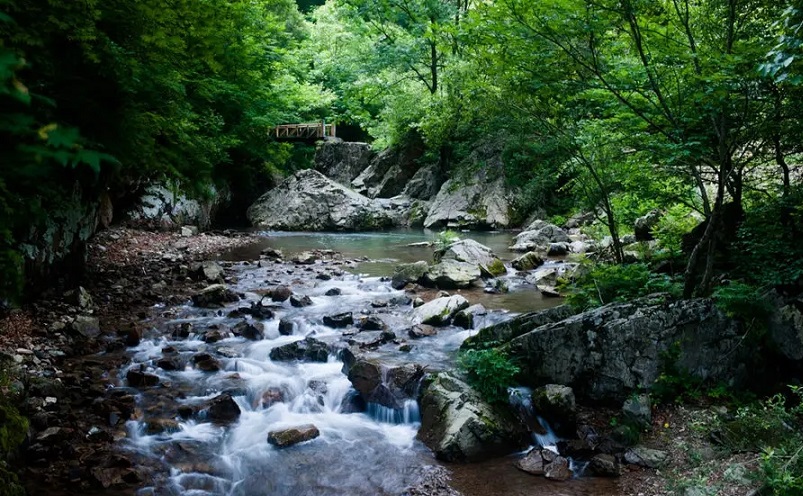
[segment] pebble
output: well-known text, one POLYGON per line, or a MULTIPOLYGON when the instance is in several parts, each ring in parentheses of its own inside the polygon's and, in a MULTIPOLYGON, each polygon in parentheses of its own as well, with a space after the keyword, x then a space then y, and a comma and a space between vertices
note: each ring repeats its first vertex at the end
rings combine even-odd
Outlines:
POLYGON ((15 350, 17 354, 24 355, 33 355, 34 353, 33 351, 25 348, 18 348, 15 350))

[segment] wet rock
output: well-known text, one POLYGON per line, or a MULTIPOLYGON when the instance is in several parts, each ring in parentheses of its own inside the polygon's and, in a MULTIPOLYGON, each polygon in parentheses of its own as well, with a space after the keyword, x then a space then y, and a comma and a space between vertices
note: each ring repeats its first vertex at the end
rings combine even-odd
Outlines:
POLYGON ((192 297, 193 304, 198 307, 207 308, 223 308, 227 302, 228 303, 239 301, 239 296, 233 291, 223 284, 217 284, 208 287, 192 297))
POLYGON ((261 256, 268 259, 273 260, 281 260, 285 257, 282 251, 278 249, 267 247, 261 251, 261 256))
POLYGON ((274 311, 270 306, 267 300, 263 298, 258 302, 254 302, 249 309, 248 313, 257 319, 264 319, 262 320, 272 319, 274 316, 274 311))
POLYGON ((391 408, 397 409, 402 408, 406 400, 415 398, 418 388, 418 384, 424 374, 424 368, 416 364, 387 367, 375 360, 360 358, 347 368, 347 375, 352 384, 366 402, 379 404, 391 408))
POLYGON ((313 265, 319 258, 318 254, 314 252, 310 251, 303 251, 293 256, 291 260, 293 263, 301 265, 313 265))
POLYGON ((171 355, 167 355, 162 357, 156 361, 156 366, 166 371, 175 371, 184 369, 184 362, 178 354, 171 355))
POLYGON ((351 312, 344 313, 328 316, 323 316, 323 321, 324 325, 334 328, 343 328, 353 324, 354 323, 353 316, 351 312))
POLYGON ((158 376, 144 372, 143 370, 131 369, 126 374, 127 384, 132 387, 151 387, 158 384, 160 380, 158 376))
POLYGON ((316 279, 324 281, 327 281, 332 279, 332 277, 330 274, 321 272, 323 273, 316 274, 316 279))
POLYGON ((269 431, 267 440, 269 444, 273 445, 279 448, 285 448, 303 442, 317 438, 320 434, 319 430, 312 424, 308 424, 279 431, 269 431))
POLYGON ((453 319, 452 325, 466 329, 472 329, 474 326, 474 315, 467 310, 463 310, 456 313, 453 319))
POLYGON ((641 446, 637 446, 625 452, 624 458, 627 463, 652 468, 659 468, 666 460, 668 453, 664 451, 652 449, 641 446))
POLYGON ((576 407, 575 396, 572 388, 560 385, 551 384, 534 389, 532 393, 532 402, 533 410, 543 417, 553 428, 558 435, 565 436, 573 436, 576 430, 576 420, 577 416, 576 407))
POLYGON ((448 325, 456 313, 469 307, 469 302, 462 296, 456 295, 454 296, 437 298, 415 309, 413 313, 413 319, 419 324, 423 324, 437 326, 448 325))
POLYGON ((435 265, 430 267, 424 276, 423 281, 426 285, 434 286, 440 289, 466 288, 471 286, 482 277, 479 267, 473 264, 446 259, 435 265))
POLYGON ((221 340, 226 339, 229 335, 228 331, 221 329, 208 329, 204 334, 203 338, 204 342, 209 343, 214 343, 221 340))
POLYGON ((434 258, 436 262, 440 262, 444 260, 454 260, 460 262, 468 263, 477 266, 484 277, 496 277, 506 273, 506 269, 503 262, 497 257, 490 248, 471 239, 464 239, 454 243, 443 249, 435 251, 434 258))
POLYGON ((371 303, 371 307, 374 308, 385 308, 388 306, 389 302, 386 300, 373 300, 371 303))
POLYGON ((434 326, 422 324, 417 324, 419 325, 415 325, 408 330, 408 334, 410 338, 416 339, 433 336, 437 334, 437 330, 434 326))
POLYGON ((563 256, 569 253, 569 244, 565 242, 560 242, 556 243, 550 243, 547 251, 547 255, 552 257, 557 256, 563 256))
POLYGON ((131 325, 131 326, 123 330, 123 334, 125 345, 129 347, 134 347, 139 345, 142 339, 142 330, 139 326, 135 325, 131 325))
POLYGON ((174 327, 171 334, 174 339, 187 339, 192 332, 193 327, 190 322, 181 323, 174 327))
POLYGON ((273 288, 270 292, 271 299, 276 302, 283 302, 290 298, 292 294, 292 290, 288 286, 280 285, 273 288))
POLYGON ((468 385, 447 373, 440 373, 424 383, 420 398, 422 424, 417 437, 434 451, 437 458, 446 461, 476 461, 510 453, 519 449, 528 443, 529 434, 525 426, 519 422, 509 412, 495 408, 482 400, 468 385))
POLYGON ((229 393, 224 393, 214 398, 208 402, 205 408, 206 412, 206 417, 212 422, 218 424, 228 424, 237 420, 241 413, 240 408, 229 393))
POLYGON ((462 494, 454 489, 449 485, 449 472, 446 468, 439 466, 426 466, 421 469, 422 473, 420 477, 414 484, 407 488, 402 492, 401 496, 462 496, 462 494))
POLYGON ((292 335, 294 330, 294 323, 290 320, 285 318, 281 318, 279 323, 278 330, 281 335, 292 335))
POLYGON ((417 308, 425 304, 424 300, 420 297, 415 297, 417 298, 413 299, 412 304, 413 308, 417 308))
POLYGON ((284 345, 273 349, 270 353, 271 360, 282 361, 302 360, 305 361, 324 362, 328 361, 329 349, 327 344, 310 337, 305 338, 305 339, 284 345))
POLYGON ((194 280, 203 281, 210 283, 224 283, 224 269, 217 262, 211 261, 207 261, 194 264, 191 268, 189 274, 194 280))
POLYGON ((295 295, 290 296, 290 302, 291 306, 296 307, 305 307, 313 305, 313 302, 310 297, 306 295, 301 296, 295 295))
POLYGON ((544 475, 547 479, 559 481, 565 481, 570 479, 573 477, 573 473, 570 468, 568 460, 558 455, 554 460, 545 467, 544 475))
POLYGON ((358 325, 359 328, 364 331, 379 331, 387 329, 387 325, 385 324, 383 320, 378 317, 374 316, 368 316, 361 319, 358 325))
POLYGON ((144 422, 145 426, 145 430, 148 435, 153 435, 157 434, 175 432, 179 431, 179 423, 173 419, 160 418, 158 419, 149 419, 144 422))
POLYGON ((250 340, 255 341, 263 339, 264 335, 264 326, 260 323, 253 323, 243 320, 233 327, 232 331, 234 335, 250 340))
POLYGON ((569 243, 571 241, 566 232, 554 225, 539 220, 534 222, 523 231, 515 237, 515 243, 510 249, 513 251, 528 252, 532 251, 541 252, 547 252, 551 244, 562 242, 569 243))
POLYGON ((99 320, 98 318, 84 315, 78 315, 70 323, 68 329, 75 335, 87 339, 93 339, 97 337, 101 334, 99 320))
POLYGON ((326 296, 338 296, 342 294, 342 290, 339 288, 332 288, 328 290, 325 293, 326 296))
POLYGON ((196 369, 206 372, 215 372, 221 370, 221 365, 218 360, 208 353, 200 353, 193 356, 192 360, 195 365, 196 369))
POLYGON ((415 283, 422 279, 429 269, 429 264, 424 261, 418 261, 418 262, 406 264, 401 264, 396 266, 391 280, 391 286, 395 289, 402 289, 410 283, 415 283))
POLYGON ((395 334, 391 331, 384 330, 386 331, 366 331, 360 332, 349 338, 347 341, 350 345, 355 345, 361 348, 375 348, 381 345, 392 341, 396 339, 395 334))
POLYGON ((542 449, 538 448, 534 448, 528 452, 526 456, 516 462, 515 466, 521 470, 531 474, 540 476, 545 474, 545 467, 549 462, 545 460, 542 454, 542 449))
POLYGON ((617 477, 622 474, 623 468, 615 457, 609 454, 597 454, 592 457, 588 466, 588 470, 592 475, 606 477, 617 477))
POLYGON ((652 425, 651 406, 651 401, 648 394, 641 394, 631 397, 625 400, 622 410, 625 419, 640 429, 647 429, 652 425))
POLYGON ((540 254, 534 251, 530 251, 514 259, 511 263, 512 267, 517 270, 524 271, 529 271, 543 265, 544 261, 540 254))

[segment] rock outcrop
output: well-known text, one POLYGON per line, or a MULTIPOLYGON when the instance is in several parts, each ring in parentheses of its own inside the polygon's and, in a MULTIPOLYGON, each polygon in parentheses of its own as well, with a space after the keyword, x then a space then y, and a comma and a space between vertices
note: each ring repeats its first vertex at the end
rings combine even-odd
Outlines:
POLYGON ((351 185, 351 181, 355 179, 369 164, 374 155, 370 145, 366 143, 334 141, 322 141, 317 145, 314 158, 315 169, 331 179, 347 187, 351 185))
POLYGON ((425 150, 423 141, 418 134, 412 134, 405 138, 402 145, 389 148, 376 155, 367 167, 352 181, 351 186, 360 193, 370 198, 390 198, 401 194, 410 179, 414 177, 420 166, 418 162, 425 150))
POLYGON ((501 325, 502 329, 484 332, 503 335, 512 332, 520 335, 512 339, 505 347, 511 358, 517 360, 522 368, 520 378, 530 385, 559 384, 571 386, 579 398, 620 405, 632 393, 649 388, 668 365, 705 380, 720 381, 731 384, 740 383, 746 376, 745 363, 751 350, 742 345, 740 325, 717 309, 712 300, 702 299, 675 301, 665 295, 653 295, 625 303, 614 303, 552 323, 538 326, 538 321, 527 324, 533 315, 523 315, 501 325))
POLYGON ((473 181, 465 184, 453 179, 446 181, 433 201, 424 223, 424 228, 457 227, 491 228, 491 229, 504 228, 510 226, 510 206, 503 177, 487 183, 483 178, 475 178, 473 181))
POLYGON ((363 230, 387 228, 398 224, 404 213, 403 203, 381 202, 371 200, 313 170, 301 170, 290 176, 277 186, 260 197, 248 210, 247 214, 250 221, 256 227, 278 230, 363 230))
POLYGON ((506 412, 500 411, 482 400, 467 384, 447 373, 441 373, 425 381, 420 399, 422 423, 418 436, 435 454, 438 459, 449 461, 474 461, 507 454, 526 445, 529 437, 526 428, 511 415, 506 412))
POLYGON ((220 192, 210 186, 210 200, 199 200, 190 198, 183 194, 175 192, 172 188, 162 184, 154 184, 147 187, 133 208, 129 210, 126 223, 134 227, 149 229, 175 230, 184 225, 190 225, 205 229, 209 228, 215 211, 220 205, 224 199, 220 192))

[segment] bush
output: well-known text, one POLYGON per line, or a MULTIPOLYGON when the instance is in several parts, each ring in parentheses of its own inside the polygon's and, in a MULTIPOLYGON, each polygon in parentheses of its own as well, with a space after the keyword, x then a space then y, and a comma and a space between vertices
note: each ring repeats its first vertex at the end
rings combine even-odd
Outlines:
POLYGON ((764 295, 762 289, 740 282, 731 282, 730 284, 719 287, 714 291, 713 296, 718 308, 731 317, 736 317, 744 319, 748 324, 757 323, 764 323, 770 316, 773 310, 773 306, 764 295))
POLYGON ((470 385, 479 392, 482 397, 490 403, 505 404, 509 401, 507 390, 514 382, 514 378, 520 371, 519 367, 510 361, 506 354, 497 348, 491 348, 482 350, 468 350, 461 353, 458 359, 458 365, 466 374, 470 385))
POLYGON ((435 241, 435 245, 437 249, 444 249, 461 239, 459 235, 454 231, 448 229, 438 233, 435 241))
POLYGON ((657 292, 667 292, 674 295, 680 295, 680 285, 667 275, 651 273, 647 265, 642 263, 620 265, 610 264, 600 264, 594 265, 587 271, 583 272, 572 282, 565 282, 561 285, 561 289, 568 292, 566 302, 578 310, 585 310, 613 302, 625 301, 657 292))

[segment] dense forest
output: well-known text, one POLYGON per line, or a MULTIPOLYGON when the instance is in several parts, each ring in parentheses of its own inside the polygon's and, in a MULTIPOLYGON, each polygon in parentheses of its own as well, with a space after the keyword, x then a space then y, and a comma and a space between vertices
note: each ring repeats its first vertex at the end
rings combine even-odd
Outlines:
POLYGON ((17 302, 25 286, 26 244, 40 223, 76 194, 88 202, 106 194, 122 205, 155 178, 199 198, 216 188, 231 191, 233 210, 242 210, 282 175, 304 167, 311 149, 270 139, 267 131, 278 124, 324 120, 358 128, 376 150, 404 145, 407 140, 423 138, 426 159, 456 181, 482 171, 504 179, 513 195, 518 226, 538 217, 559 225, 580 212, 595 213, 594 235, 610 237, 610 249, 574 281, 565 281, 570 303, 584 309, 661 290, 684 298, 713 296, 728 312, 759 325, 774 297, 797 297, 803 289, 803 65, 803 9, 793 2, 758 0, 343 0, 313 1, 271 0, 124 0, 114 1, 0 0, 0 302, 17 302), (661 213, 650 235, 657 240, 635 258, 622 239, 633 232, 636 219, 654 211, 661 213), (499 151, 501 166, 478 161, 467 167, 465 158, 488 147, 499 151))

